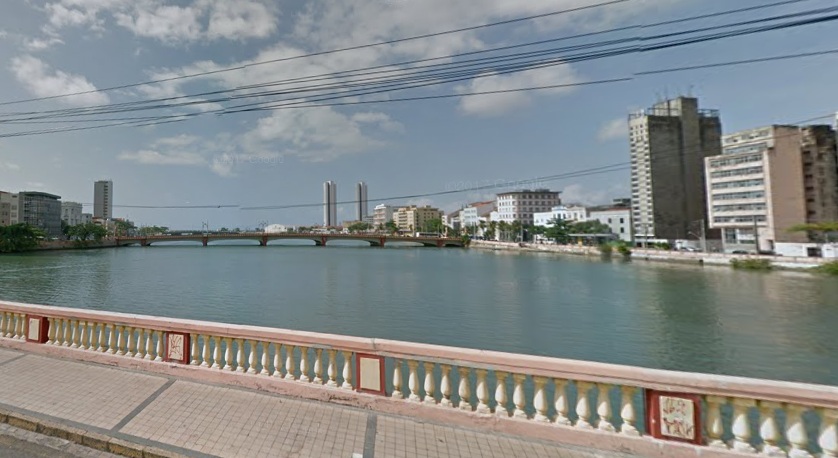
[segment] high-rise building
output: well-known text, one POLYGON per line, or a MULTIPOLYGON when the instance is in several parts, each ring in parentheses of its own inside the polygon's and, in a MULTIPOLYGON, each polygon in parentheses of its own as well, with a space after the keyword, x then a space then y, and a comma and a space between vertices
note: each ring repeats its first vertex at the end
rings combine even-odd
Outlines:
POLYGON ((374 208, 373 221, 373 225, 375 229, 384 229, 387 223, 393 220, 393 207, 385 204, 379 204, 374 208))
POLYGON ((669 240, 686 239, 695 233, 706 232, 707 222, 704 157, 721 155, 721 121, 717 110, 700 109, 696 98, 681 97, 659 103, 648 109, 629 115, 631 161, 632 199, 632 215, 636 240, 662 239, 669 240))
POLYGON ((368 215, 368 209, 367 186, 365 182, 359 182, 356 186, 356 197, 355 201, 356 209, 356 216, 358 221, 363 221, 368 215))
POLYGON ((75 202, 61 202, 61 219, 70 226, 74 226, 83 223, 82 210, 82 204, 75 202))
POLYGON ((108 220, 113 218, 113 182, 110 180, 101 180, 94 183, 94 206, 93 217, 108 220))
POLYGON ((323 225, 326 227, 332 227, 337 226, 337 211, 336 188, 336 183, 332 181, 328 181, 323 184, 324 197, 323 195, 324 213, 324 221, 323 225))
POLYGON ((721 229, 724 249, 728 252, 742 250, 753 252, 774 250, 776 243, 807 242, 807 234, 788 230, 795 225, 838 220, 838 154, 834 129, 825 125, 801 127, 775 125, 726 135, 723 139, 723 156, 706 159, 708 208, 711 227, 721 229))
POLYGON ((439 209, 428 206, 420 207, 411 205, 407 207, 402 207, 393 212, 393 220, 400 231, 413 232, 425 232, 430 229, 428 223, 433 220, 437 219, 441 220, 443 213, 439 209))
POLYGON ((534 225, 534 213, 550 212, 552 208, 560 205, 561 201, 558 192, 545 189, 537 189, 533 190, 525 190, 502 193, 497 195, 497 209, 499 217, 499 221, 504 221, 508 223, 519 221, 523 224, 528 225, 534 225))
POLYGON ((61 207, 60 196, 55 195, 43 192, 19 192, 20 210, 20 222, 25 223, 38 228, 44 231, 48 237, 59 237, 62 235, 61 226, 61 207))
POLYGON ((19 202, 19 194, 0 191, 0 226, 18 224, 20 215, 19 202))

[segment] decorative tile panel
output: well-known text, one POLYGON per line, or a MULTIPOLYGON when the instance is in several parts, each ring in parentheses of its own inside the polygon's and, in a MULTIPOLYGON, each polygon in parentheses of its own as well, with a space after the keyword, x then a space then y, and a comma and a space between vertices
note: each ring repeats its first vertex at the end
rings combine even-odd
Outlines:
POLYGON ((190 334, 171 332, 165 332, 164 337, 165 346, 164 353, 164 360, 167 362, 174 362, 188 365, 190 356, 190 334))
POLYGON ((660 439, 686 442, 698 444, 702 443, 701 430, 701 401, 699 396, 691 394, 663 392, 647 390, 647 426, 654 437, 660 439))
POLYGON ((384 358, 380 356, 363 354, 356 354, 356 367, 357 391, 382 395, 386 394, 384 358))

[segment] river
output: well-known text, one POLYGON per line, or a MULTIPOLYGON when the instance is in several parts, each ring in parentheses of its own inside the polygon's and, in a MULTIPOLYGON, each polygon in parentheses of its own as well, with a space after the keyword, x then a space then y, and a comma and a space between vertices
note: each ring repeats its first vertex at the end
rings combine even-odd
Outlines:
POLYGON ((796 272, 747 272, 718 267, 612 262, 543 253, 517 253, 478 250, 399 247, 373 248, 348 245, 321 247, 289 245, 249 246, 163 246, 4 255, 0 257, 0 299, 5 300, 392 339, 669 369, 838 385, 838 280, 796 272))

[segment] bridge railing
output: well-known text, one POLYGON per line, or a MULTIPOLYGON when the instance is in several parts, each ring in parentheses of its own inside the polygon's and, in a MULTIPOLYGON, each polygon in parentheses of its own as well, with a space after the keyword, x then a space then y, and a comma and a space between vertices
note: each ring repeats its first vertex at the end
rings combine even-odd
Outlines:
POLYGON ((227 324, 5 302, 0 302, 0 343, 13 339, 122 357, 193 365, 197 371, 224 371, 283 383, 306 384, 324 389, 365 391, 424 408, 467 412, 476 418, 494 416, 505 422, 526 422, 571 430, 597 431, 606 435, 695 443, 696 451, 709 447, 737 452, 789 457, 838 456, 838 387, 670 371, 387 340, 227 324))

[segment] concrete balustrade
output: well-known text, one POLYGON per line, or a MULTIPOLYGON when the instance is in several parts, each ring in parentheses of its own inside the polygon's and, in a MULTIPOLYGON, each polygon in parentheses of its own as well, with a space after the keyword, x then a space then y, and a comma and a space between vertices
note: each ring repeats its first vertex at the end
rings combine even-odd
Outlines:
MULTIPOLYGON (((163 347, 169 333, 185 334, 182 365, 199 374, 225 373, 233 377, 254 378, 283 387, 306 386, 335 393, 328 397, 346 399, 348 391, 364 387, 364 374, 358 374, 358 358, 384 357, 381 395, 387 402, 414 405, 412 413, 430 412, 432 417, 493 419, 503 425, 525 424, 547 429, 566 439, 568 433, 592 434, 615 441, 646 441, 679 451, 665 456, 683 456, 686 449, 695 456, 719 449, 727 453, 784 457, 838 457, 838 387, 678 372, 385 340, 74 309, 0 302, 0 344, 26 339, 29 316, 47 317, 48 327, 45 345, 70 355, 96 353, 121 360, 142 360, 151 365, 166 358, 163 347), (697 423, 691 425, 691 417, 679 417, 680 424, 697 439, 693 447, 670 441, 653 427, 668 422, 661 404, 676 399, 696 399, 697 423)), ((376 394, 356 393, 357 400, 376 394)))

